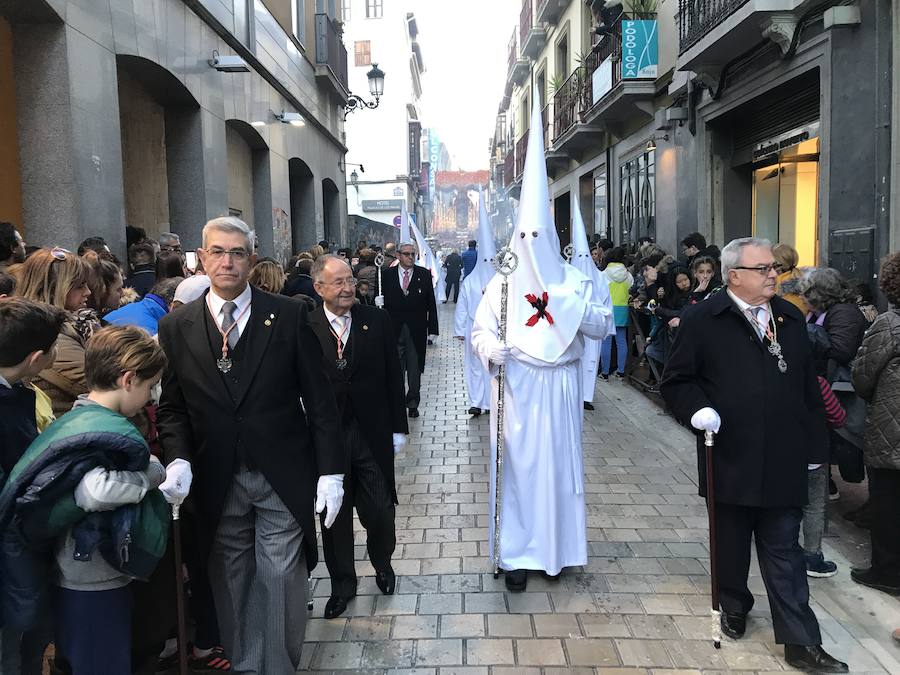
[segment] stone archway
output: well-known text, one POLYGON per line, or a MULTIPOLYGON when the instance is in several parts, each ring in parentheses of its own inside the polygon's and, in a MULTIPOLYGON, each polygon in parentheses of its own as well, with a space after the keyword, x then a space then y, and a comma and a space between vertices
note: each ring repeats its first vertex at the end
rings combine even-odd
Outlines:
POLYGON ((256 232, 260 255, 273 256, 282 252, 284 242, 278 242, 273 234, 273 219, 271 189, 271 175, 268 144, 253 126, 241 120, 231 119, 226 121, 226 150, 228 170, 228 186, 227 193, 229 213, 242 218, 256 232))
POLYGON ((322 180, 323 211, 324 217, 324 230, 323 239, 327 241, 331 244, 342 243, 340 196, 340 192, 334 181, 329 178, 322 180))
POLYGON ((297 252, 305 249, 317 243, 316 210, 316 188, 314 175, 309 166, 302 159, 294 157, 289 160, 290 214, 292 241, 292 251, 297 252))

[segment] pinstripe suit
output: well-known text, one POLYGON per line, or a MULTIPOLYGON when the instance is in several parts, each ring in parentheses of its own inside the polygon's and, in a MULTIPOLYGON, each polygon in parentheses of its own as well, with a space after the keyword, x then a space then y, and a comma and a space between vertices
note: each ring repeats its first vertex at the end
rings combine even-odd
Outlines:
POLYGON ((346 451, 335 433, 340 424, 333 394, 325 387, 319 346, 308 325, 305 307, 300 303, 253 289, 249 318, 233 350, 233 367, 226 375, 218 371, 216 361, 221 352, 221 338, 203 297, 161 320, 159 340, 168 357, 158 418, 160 437, 167 461, 180 457, 192 462, 194 477, 192 495, 198 514, 200 544, 209 556, 210 580, 225 648, 232 658, 233 672, 245 675, 284 675, 294 672, 299 664, 306 619, 307 570, 317 563, 313 506, 317 476, 346 473, 346 451))

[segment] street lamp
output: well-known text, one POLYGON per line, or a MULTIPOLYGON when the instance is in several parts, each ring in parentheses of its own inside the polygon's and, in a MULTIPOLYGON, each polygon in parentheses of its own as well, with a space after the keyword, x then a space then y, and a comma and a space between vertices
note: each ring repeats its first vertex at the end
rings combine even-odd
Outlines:
POLYGON ((351 185, 355 188, 359 187, 358 186, 359 176, 358 172, 354 169, 351 174, 350 177, 351 185))
POLYGON ((380 98, 383 94, 385 73, 379 68, 377 63, 374 63, 372 68, 367 74, 369 85, 370 94, 374 97, 375 101, 366 101, 358 95, 351 93, 345 106, 345 111, 344 120, 352 112, 358 109, 364 108, 373 109, 377 108, 380 102, 380 98))

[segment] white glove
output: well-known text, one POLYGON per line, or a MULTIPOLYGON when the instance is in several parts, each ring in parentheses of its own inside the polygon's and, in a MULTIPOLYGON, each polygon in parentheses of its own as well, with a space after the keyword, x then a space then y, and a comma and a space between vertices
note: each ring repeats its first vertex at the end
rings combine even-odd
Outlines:
POLYGON ((320 515, 324 510, 326 513, 324 524, 325 528, 330 528, 334 522, 341 508, 344 495, 343 482, 344 475, 342 474, 320 476, 318 480, 315 507, 315 512, 320 515))
POLYGON ((407 435, 400 433, 393 433, 393 443, 394 455, 399 454, 400 450, 407 444, 407 435))
POLYGON ((438 335, 429 335, 428 338, 429 341, 433 343, 438 341, 438 335))
POLYGON ((374 299, 375 306, 379 308, 383 308, 385 303, 384 302, 384 296, 382 295, 377 295, 374 299))
POLYGON ((490 361, 499 366, 503 366, 506 364, 510 353, 510 348, 498 343, 498 345, 492 349, 489 357, 490 361))
POLYGON ((174 459, 166 468, 166 480, 158 487, 169 504, 181 504, 189 494, 192 483, 192 472, 190 463, 183 459, 174 459))
POLYGON ((719 414, 712 407, 705 407, 694 413, 690 421, 692 426, 696 429, 702 431, 709 431, 715 433, 719 432, 721 421, 719 414))

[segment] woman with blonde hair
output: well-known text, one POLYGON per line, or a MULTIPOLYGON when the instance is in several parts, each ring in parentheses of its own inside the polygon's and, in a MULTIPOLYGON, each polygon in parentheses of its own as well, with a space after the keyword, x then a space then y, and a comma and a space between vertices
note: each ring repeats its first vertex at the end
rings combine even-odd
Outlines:
POLYGON ((69 317, 63 325, 57 343, 57 357, 53 365, 41 372, 33 383, 50 397, 54 415, 58 417, 69 410, 78 396, 88 391, 84 371, 85 339, 79 332, 75 323, 75 313, 86 308, 91 294, 92 271, 88 263, 73 253, 61 248, 39 249, 29 257, 22 266, 16 291, 17 295, 35 301, 46 303, 66 311, 69 317))
POLYGON ((309 248, 308 251, 313 260, 317 259, 321 256, 325 254, 325 250, 322 246, 317 244, 309 248))
POLYGON ((781 297, 797 307, 805 315, 809 309, 799 291, 799 285, 802 274, 797 266, 799 262, 799 252, 788 244, 778 243, 773 247, 772 251, 778 273, 776 284, 776 293, 781 297))
POLYGON ((263 291, 277 295, 281 293, 284 287, 286 278, 283 269, 279 263, 269 259, 264 259, 257 263, 251 271, 249 278, 249 283, 263 291))

